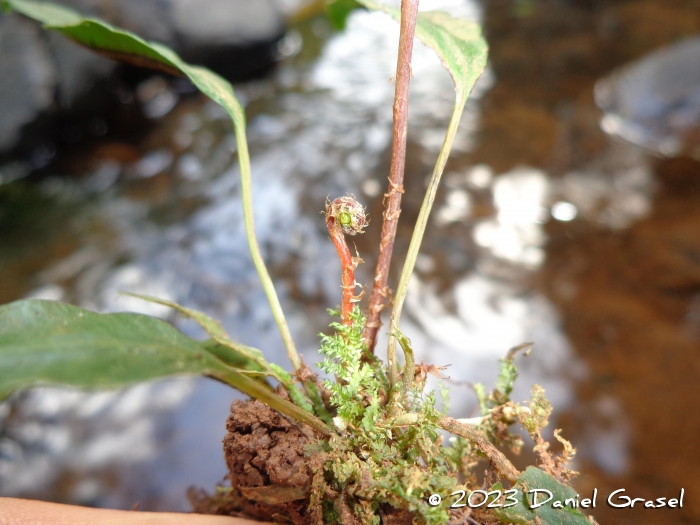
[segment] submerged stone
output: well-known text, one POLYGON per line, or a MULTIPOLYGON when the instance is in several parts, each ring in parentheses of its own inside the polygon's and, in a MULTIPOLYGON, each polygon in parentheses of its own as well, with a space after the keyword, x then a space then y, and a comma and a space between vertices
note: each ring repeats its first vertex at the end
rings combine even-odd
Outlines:
POLYGON ((687 155, 700 159, 700 37, 693 37, 663 48, 620 68, 598 82, 595 89, 596 104, 605 113, 600 123, 603 130, 645 148, 669 157, 687 155))

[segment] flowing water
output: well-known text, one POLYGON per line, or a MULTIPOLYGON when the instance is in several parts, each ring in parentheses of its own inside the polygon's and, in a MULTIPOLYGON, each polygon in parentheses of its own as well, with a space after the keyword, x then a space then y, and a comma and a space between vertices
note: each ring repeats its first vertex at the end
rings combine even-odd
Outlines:
MULTIPOLYGON (((697 350, 700 345, 700 164, 688 158, 662 159, 602 132, 594 99, 594 84, 616 67, 700 29, 698 2, 578 2, 522 0, 485 2, 425 1, 424 9, 439 8, 482 22, 490 47, 490 63, 468 103, 406 302, 401 329, 411 338, 418 360, 450 366, 451 415, 474 416, 476 405, 471 383, 495 384, 498 360, 514 345, 534 341, 532 356, 518 359, 521 373, 513 398, 525 401, 532 383, 542 383, 555 409, 552 424, 578 447, 576 487, 584 498, 596 487, 600 497, 593 515, 602 523, 699 523, 695 438, 700 432, 697 350), (632 497, 675 497, 682 487, 687 491, 684 509, 611 509, 603 501, 611 491, 624 487, 632 497)), ((218 317, 236 340, 263 349, 269 360, 285 363, 286 356, 249 256, 243 228, 234 140, 228 119, 217 106, 158 76, 121 95, 125 104, 138 99, 153 127, 137 145, 107 139, 61 165, 63 170, 30 185, 21 180, 7 183, 0 265, 2 303, 27 296, 66 300, 98 311, 139 311, 168 318, 189 335, 202 336, 198 328, 164 308, 117 295, 123 289, 177 301, 218 317)), ((280 65, 271 77, 236 87, 248 111, 256 230, 296 341, 308 363, 317 363, 318 334, 331 320, 325 309, 340 302, 340 268, 320 213, 327 197, 351 193, 367 205, 371 220, 367 233, 353 240, 366 263, 358 271, 358 282, 371 283, 388 168, 397 26, 380 13, 355 12, 343 33, 333 33, 321 16, 294 25, 279 46, 280 65)), ((123 391, 91 394, 45 387, 18 394, 0 406, 0 493, 119 508, 187 510, 184 491, 191 483, 211 489, 225 474, 221 444, 229 404, 238 394, 214 381, 184 378, 141 385, 123 391)), ((452 82, 433 53, 417 43, 413 65, 406 186, 392 271, 397 275, 452 106, 452 82)), ((23 167, 5 165, 6 175, 23 167)))

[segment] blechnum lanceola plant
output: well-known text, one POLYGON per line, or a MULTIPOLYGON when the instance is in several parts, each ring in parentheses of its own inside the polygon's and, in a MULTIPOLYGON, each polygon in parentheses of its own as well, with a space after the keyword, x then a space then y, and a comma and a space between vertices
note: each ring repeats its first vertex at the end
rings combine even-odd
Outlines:
MULTIPOLYGON (((230 84, 207 69, 187 64, 166 47, 56 5, 28 0, 2 0, 3 7, 33 19, 102 54, 182 75, 227 110, 233 121, 236 137, 245 225, 250 251, 292 365, 292 373, 265 359, 262 352, 232 340, 217 321, 200 312, 167 301, 139 296, 169 306, 200 324, 210 337, 206 341, 193 340, 159 319, 134 313, 97 314, 67 304, 27 299, 0 307, 0 396, 37 383, 67 384, 87 388, 113 388, 175 374, 198 374, 215 378, 272 407, 314 438, 305 451, 313 460, 313 483, 299 497, 309 498, 309 512, 317 523, 389 523, 399 515, 418 524, 471 523, 588 523, 588 519, 574 508, 555 516, 529 506, 523 489, 539 484, 562 498, 571 496, 566 465, 573 454, 573 448, 555 432, 565 451, 558 457, 551 454, 541 434, 552 408, 536 384, 528 404, 516 404, 509 398, 517 372, 514 363, 516 347, 503 359, 496 388, 488 394, 482 386, 475 387, 482 415, 465 421, 446 416, 447 396, 443 387, 441 410, 436 403, 436 393, 424 390, 428 374, 440 378, 442 367, 415 362, 411 343, 398 328, 401 310, 427 221, 467 97, 486 64, 486 47, 476 24, 439 12, 418 13, 418 0, 403 0, 400 12, 369 0, 358 1, 365 8, 382 11, 401 21, 397 69, 392 155, 377 266, 367 308, 363 311, 353 271, 361 260, 353 256, 343 236, 361 233, 367 224, 362 205, 348 195, 326 203, 326 225, 341 260, 341 304, 330 335, 321 335, 319 368, 328 376, 322 381, 299 357, 254 234, 251 171, 245 132, 245 114, 230 84), (453 113, 420 211, 395 293, 387 287, 388 271, 400 209, 405 158, 410 65, 414 34, 436 52, 454 80, 456 97, 453 113), (518 451, 523 441, 509 429, 519 422, 534 441, 540 467, 519 472, 498 447, 518 451), (391 305, 386 363, 374 354, 381 310, 391 305), (461 502, 450 494, 484 488, 461 502), (487 476, 478 480, 479 463, 488 462, 487 476), (396 356, 400 347, 404 359, 402 368, 396 356), (453 434, 444 445, 444 432, 453 434), (270 378, 280 385, 274 390, 270 378)), ((334 19, 348 8, 348 1, 336 0, 328 4, 334 19)))

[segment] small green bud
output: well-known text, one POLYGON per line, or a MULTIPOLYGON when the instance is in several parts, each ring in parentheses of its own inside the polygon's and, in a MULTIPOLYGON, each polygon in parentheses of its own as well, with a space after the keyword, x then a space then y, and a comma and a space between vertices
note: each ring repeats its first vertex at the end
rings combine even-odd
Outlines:
POLYGON ((354 235, 362 232, 367 223, 364 207, 352 196, 345 196, 326 203, 326 218, 333 218, 336 226, 345 234, 354 235))

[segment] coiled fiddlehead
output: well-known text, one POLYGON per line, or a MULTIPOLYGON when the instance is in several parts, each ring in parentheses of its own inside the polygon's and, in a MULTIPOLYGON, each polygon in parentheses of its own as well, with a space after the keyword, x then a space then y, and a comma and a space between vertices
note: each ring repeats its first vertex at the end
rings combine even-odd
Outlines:
POLYGON ((327 202, 325 212, 326 224, 339 256, 342 269, 342 283, 341 320, 344 325, 351 325, 350 315, 353 309, 353 303, 358 302, 362 295, 354 296, 354 290, 357 285, 354 276, 354 270, 361 261, 358 257, 353 257, 343 235, 355 235, 362 232, 367 223, 365 211, 361 204, 352 196, 343 196, 327 202))

